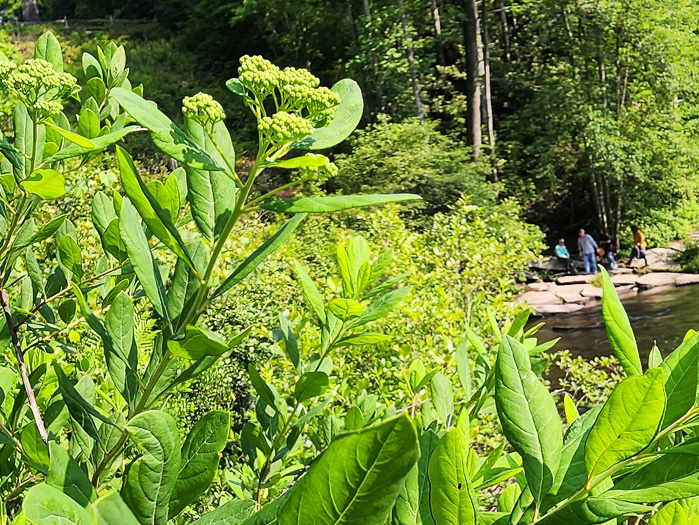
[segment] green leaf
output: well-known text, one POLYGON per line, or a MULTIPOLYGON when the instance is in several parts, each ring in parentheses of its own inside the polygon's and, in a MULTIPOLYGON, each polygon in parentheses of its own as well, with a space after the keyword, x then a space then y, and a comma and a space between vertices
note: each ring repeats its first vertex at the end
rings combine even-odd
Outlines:
POLYGON ((77 142, 60 150, 48 159, 47 163, 62 161, 67 159, 85 155, 94 152, 98 152, 119 141, 133 131, 139 129, 135 126, 129 126, 88 140, 83 139, 83 145, 77 142))
POLYGON ((391 525, 417 525, 419 506, 419 486, 418 481, 419 473, 417 463, 411 470, 406 480, 405 486, 399 495, 393 510, 391 525))
POLYGON ((378 344, 390 340, 394 336, 377 333, 366 332, 364 333, 356 334, 345 337, 341 339, 337 342, 337 347, 353 346, 378 344))
POLYGON ((58 243, 58 249, 57 251, 58 259, 65 272, 67 277, 71 277, 72 280, 79 281, 83 275, 81 251, 75 239, 70 235, 63 235, 58 243), (72 279, 72 275, 78 277, 78 279, 72 279))
POLYGON ((315 129, 311 135, 294 143, 293 148, 317 150, 331 147, 345 140, 354 130, 360 122, 363 112, 363 101, 360 86, 352 79, 343 79, 335 84, 331 89, 339 95, 341 102, 337 109, 331 122, 325 127, 315 129))
POLYGON ((166 525, 168 518, 168 505, 171 493, 177 481, 180 469, 180 443, 175 420, 169 415, 160 411, 151 410, 136 415, 127 425, 127 429, 133 440, 141 448, 141 455, 128 465, 124 478, 121 495, 138 520, 141 525, 166 525))
POLYGON ((436 525, 475 525, 478 521, 478 502, 468 475, 467 461, 468 445, 461 431, 456 428, 452 428, 442 437, 432 453, 429 463, 429 477, 431 488, 431 493, 430 497, 432 512, 436 525))
MULTIPOLYGON (((23 168, 23 163, 19 156, 18 150, 8 142, 4 135, 0 131, 0 151, 9 161, 14 168, 20 172, 23 168)), ((14 181, 14 177, 12 180, 14 181)))
POLYGON ((652 440, 663 416, 665 406, 664 377, 662 369, 657 367, 649 370, 645 375, 629 377, 618 384, 604 405, 586 441, 585 450, 585 462, 588 475, 588 483, 596 476, 601 474, 611 467, 643 450, 652 440))
POLYGON ((139 525, 139 522, 123 500, 117 491, 113 491, 100 498, 91 505, 97 521, 94 525, 139 525))
POLYGON ((116 151, 120 169, 122 185, 129 199, 145 223, 154 235, 179 257, 186 261, 195 272, 196 270, 180 233, 172 222, 170 213, 162 208, 158 201, 153 197, 138 173, 131 158, 126 151, 117 146, 116 151))
POLYGON ((317 167, 328 166, 330 163, 329 159, 323 155, 309 153, 302 156, 266 163, 262 166, 266 168, 276 167, 278 168, 295 169, 301 167, 317 167))
POLYGON ((220 454, 226 445, 230 426, 230 415, 223 411, 211 411, 204 415, 194 426, 187 437, 181 451, 181 463, 178 476, 169 501, 169 519, 175 518, 188 505, 193 502, 208 489, 216 474, 220 458, 220 454))
POLYGON ((690 525, 689 518, 687 512, 680 502, 674 501, 662 507, 651 519, 648 523, 648 525, 690 525))
POLYGON ((576 501, 568 505, 536 522, 539 525, 560 525, 583 524, 589 525, 604 524, 619 517, 636 515, 651 511, 653 507, 648 507, 616 500, 592 497, 576 501))
POLYGON ((44 483, 40 483, 31 488, 26 494, 22 507, 24 513, 29 521, 38 525, 94 525, 93 514, 89 509, 83 507, 61 491, 44 483))
POLYGON ((575 403, 570 396, 566 393, 564 396, 564 409, 566 417, 567 424, 570 425, 579 417, 579 414, 575 403))
POLYGON ((59 490, 73 499, 75 502, 84 507, 97 499, 97 495, 89 480, 86 473, 80 467, 79 463, 74 459, 70 455, 66 449, 54 442, 49 442, 50 458, 50 465, 48 475, 46 479, 46 484, 59 490))
POLYGON ((661 429, 665 428, 675 422, 692 408, 696 400, 699 374, 699 334, 695 334, 690 339, 685 341, 663 361, 660 365, 665 375, 666 409, 661 425, 661 429))
POLYGON ((311 279, 303 265, 299 261, 294 261, 295 267, 300 280, 307 303, 311 307, 318 317, 322 325, 325 325, 327 318, 323 301, 317 288, 311 279))
POLYGON ((327 306, 327 309, 341 321, 345 322, 358 317, 363 313, 364 309, 362 305, 356 301, 349 299, 337 298, 330 301, 327 306))
POLYGON ((442 421, 446 426, 450 422, 454 407, 454 395, 451 381, 440 371, 435 374, 432 378, 431 383, 432 400, 436 411, 442 421))
POLYGON ((200 359, 206 356, 220 356, 229 350, 230 346, 217 334, 205 329, 194 326, 187 326, 185 336, 182 340, 174 341, 172 340, 168 341, 168 346, 175 356, 196 360, 200 359))
POLYGON ((316 371, 318 372, 306 372, 300 377, 295 386, 294 395, 298 402, 303 403, 303 402, 320 395, 326 391, 329 384, 329 376, 324 372, 316 371))
POLYGON ((559 465, 562 446, 562 435, 560 422, 555 404, 548 391, 531 369, 528 353, 520 343, 506 335, 501 342, 496 364, 495 383, 495 400, 503 431, 511 445, 522 457, 522 464, 529 487, 538 506, 553 485, 553 476, 559 465))
POLYGON ((261 245, 237 267, 215 291, 210 299, 218 297, 225 293, 255 270, 263 261, 289 238, 295 229, 299 226, 306 216, 302 214, 299 214, 294 216, 281 226, 273 236, 268 239, 261 245))
POLYGON ((288 318, 286 314, 282 312, 279 314, 281 335, 284 342, 284 350, 296 369, 299 370, 300 358, 297 340, 294 335, 288 318))
POLYGON ((416 431, 410 418, 405 414, 371 427, 337 436, 297 483, 293 492, 278 514, 278 524, 321 523, 325 525, 347 525, 351 524, 374 525, 384 525, 405 483, 406 478, 419 456, 416 431))
POLYGON ((264 381, 252 364, 248 364, 248 370, 252 386, 265 403, 278 412, 283 413, 279 406, 279 400, 278 395, 269 384, 264 381))
POLYGON ((362 314, 350 324, 354 328, 369 323, 385 316, 397 307, 409 294, 412 290, 412 286, 407 286, 389 292, 380 297, 376 300, 368 305, 362 314))
POLYGON ((251 501, 239 500, 231 500, 223 505, 192 523, 192 525, 242 525, 249 516, 254 512, 255 507, 255 503, 251 501))
POLYGON ((119 229, 121 237, 124 242, 130 261, 146 295, 157 313, 170 324, 170 317, 167 308, 167 297, 161 275, 141 225, 129 200, 125 198, 122 204, 119 222, 119 229))
POLYGON ((681 445, 665 450, 661 456, 632 473, 616 482, 612 488, 602 494, 602 496, 637 503, 655 503, 695 497, 699 495, 699 445, 695 443, 681 445))
POLYGON ((240 96, 247 96, 247 90, 239 80, 238 78, 230 78, 226 83, 226 87, 232 92, 240 96))
POLYGON ((468 344, 466 339, 462 339, 456 347, 455 356, 455 360, 459 379, 464 391, 466 399, 470 399, 472 387, 471 378, 471 372, 468 354, 468 344))
POLYGON ((55 36, 49 31, 47 31, 38 38, 35 45, 34 54, 34 59, 42 59, 50 63, 55 71, 60 73, 64 71, 62 54, 60 44, 55 36))
POLYGON ((276 212, 291 213, 331 213, 348 209, 397 202, 422 199, 417 195, 409 194, 377 194, 375 195, 342 195, 311 197, 298 197, 281 199, 261 204, 261 208, 276 212))
POLYGON ((149 130, 152 138, 157 147, 170 156, 188 166, 198 169, 213 171, 223 169, 204 151, 153 104, 147 101, 138 95, 124 88, 113 88, 109 94, 140 124, 149 130))
POLYGON ((105 317, 106 330, 97 332, 102 338, 108 371, 117 389, 128 403, 132 403, 136 400, 138 393, 138 381, 137 377, 138 365, 138 350, 134 334, 135 320, 133 303, 130 297, 122 290, 114 299, 105 317))
POLYGON ((59 198, 65 194, 65 180, 63 176, 55 170, 47 169, 41 169, 35 171, 27 178, 20 182, 20 186, 29 193, 36 195, 45 200, 49 200, 59 198))
MULTIPOLYGON (((90 139, 98 136, 100 132, 100 123, 97 115, 89 107, 84 106, 79 115, 78 126, 77 130, 83 141, 86 139, 84 138, 90 139)), ((81 146, 85 146, 89 147, 94 145, 89 139, 85 142, 78 142, 68 137, 65 137, 81 146)))
POLYGON ((602 281, 603 287, 602 313, 609 342, 615 354, 619 360, 626 374, 630 376, 643 374, 642 368, 635 338, 627 315, 619 298, 616 290, 605 269, 601 268, 602 281))
MULTIPOLYGON (((55 131, 62 136, 73 143, 78 147, 90 150, 95 150, 95 144, 90 139, 85 136, 79 135, 70 131, 50 123, 46 123, 47 127, 55 131)), ((99 123, 96 116, 88 109, 86 111, 90 113, 93 121, 87 124, 89 117, 85 116, 85 123, 83 127, 92 125, 92 129, 84 130, 88 133, 94 133, 96 125, 97 133, 99 132, 99 123)))

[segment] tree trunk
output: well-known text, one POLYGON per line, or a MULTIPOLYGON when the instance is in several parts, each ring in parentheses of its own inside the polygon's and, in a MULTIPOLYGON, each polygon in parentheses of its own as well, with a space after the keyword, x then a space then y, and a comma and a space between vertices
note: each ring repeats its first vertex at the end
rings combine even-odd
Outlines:
POLYGON ((22 0, 22 13, 23 21, 27 23, 39 23, 40 21, 39 12, 38 7, 37 0, 22 0))
POLYGON ((436 46, 437 50, 438 62, 439 65, 445 65, 445 58, 443 45, 442 38, 441 23, 438 2, 437 4, 437 0, 432 0, 432 16, 434 25, 436 46))
POLYGON ((399 4, 401 12, 402 24, 402 28, 406 45, 407 45, 407 53, 411 78, 412 88, 417 114, 420 124, 423 124, 425 119, 423 105, 421 100, 420 91, 414 57, 414 50, 411 37, 409 33, 407 15, 404 4, 404 0, 399 0, 399 4))
POLYGON ((353 12, 353 8, 351 0, 346 0, 347 11, 351 29, 353 42, 355 48, 359 49, 359 45, 358 34, 357 30, 354 16, 353 12))
MULTIPOLYGON (((382 113, 385 111, 385 107, 381 82, 379 76, 378 57, 376 51, 370 51, 372 56, 372 61, 375 87, 378 111, 382 113)), ((365 16, 367 25, 369 29, 367 37, 370 42, 373 38, 372 17, 369 0, 363 0, 363 4, 364 16, 365 16)))
POLYGON ((486 0, 483 0, 482 7, 481 33, 482 37, 483 61, 483 90, 485 114, 490 152, 492 163, 493 182, 498 182, 498 175, 497 166, 495 162, 495 141, 494 122, 492 105, 491 82, 489 47, 489 39, 486 0))
POLYGON ((464 36, 467 84, 467 141, 473 148, 473 155, 476 160, 480 157, 482 142, 481 117, 481 85, 479 72, 482 53, 479 36, 479 25, 477 4, 476 0, 464 0, 465 15, 464 30, 464 36))
POLYGON ((504 6, 504 0, 499 0, 499 6, 498 8, 500 12, 501 21, 503 37, 504 57, 506 62, 511 62, 510 40, 509 29, 509 25, 507 17, 507 13, 504 6))

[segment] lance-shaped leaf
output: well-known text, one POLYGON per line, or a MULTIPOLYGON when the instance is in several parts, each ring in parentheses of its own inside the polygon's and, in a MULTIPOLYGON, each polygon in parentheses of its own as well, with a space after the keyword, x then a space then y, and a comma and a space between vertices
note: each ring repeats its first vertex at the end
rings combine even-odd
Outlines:
POLYGON ((664 375, 660 367, 649 369, 645 375, 629 377, 617 385, 601 410, 587 438, 585 446, 585 462, 588 475, 588 482, 614 465, 631 457, 645 448, 654 437, 663 416, 665 406, 664 375))
POLYGON ((26 493, 22 507, 25 517, 32 523, 43 525, 94 525, 93 512, 88 508, 84 508, 70 497, 59 490, 44 483, 40 483, 32 488, 26 493))
POLYGON ((175 419, 163 412, 153 410, 140 413, 131 420, 126 427, 135 443, 140 447, 142 455, 130 463, 126 471, 121 492, 123 498, 138 520, 141 525, 166 525, 168 520, 168 507, 171 493, 178 478, 180 467, 180 443, 175 419))
POLYGON ((181 235, 171 220, 171 214, 166 210, 162 208, 160 204, 150 192, 138 173, 129 155, 121 148, 117 146, 116 150, 120 168, 122 184, 127 195, 146 225, 161 242, 170 249, 180 258, 184 259, 194 270, 194 266, 181 235))
POLYGON ((324 303, 317 288, 304 267, 300 262, 294 261, 296 270, 307 302, 319 318, 321 324, 325 324, 327 319, 324 303))
POLYGON ((98 152, 119 141, 131 132, 140 129, 136 126, 128 126, 106 134, 92 138, 88 141, 90 145, 81 145, 77 143, 72 144, 60 150, 46 160, 46 164, 62 161, 67 159, 85 155, 89 153, 98 152))
MULTIPOLYGON (((95 144, 85 136, 80 135, 73 132, 50 123, 46 123, 47 127, 78 146, 84 148, 93 149, 95 148, 95 144)), ((83 115, 90 115, 92 121, 90 122, 91 126, 88 124, 79 125, 79 130, 85 132, 85 126, 89 126, 93 129, 88 130, 90 133, 99 132, 99 123, 97 118, 91 110, 85 107, 81 113, 81 121, 86 122, 88 117, 83 117, 83 115)))
POLYGON ((576 501, 567 505, 536 522, 539 525, 558 525, 581 524, 592 525, 603 524, 621 517, 643 514, 652 510, 654 508, 631 503, 609 499, 592 497, 576 501))
POLYGON ((686 340, 660 364, 665 374, 665 389, 667 400, 666 409, 661 428, 665 428, 676 421, 692 408, 696 400, 699 374, 699 334, 694 334, 690 339, 686 340))
POLYGON ((296 383, 294 391, 294 397, 301 403, 310 399, 318 396, 325 392, 329 384, 329 377, 325 372, 317 371, 310 371, 303 374, 296 383))
POLYGON ((194 326, 187 326, 185 336, 182 340, 172 340, 168 341, 168 346, 174 356, 197 360, 207 356, 219 356, 228 351, 230 347, 218 334, 202 328, 194 326))
POLYGON ((430 503, 431 485, 429 474, 429 466, 432 454, 441 438, 431 429, 426 431, 419 438, 420 458, 417 465, 418 469, 418 480, 419 502, 418 514, 422 525, 435 525, 430 503))
POLYGON ((275 251, 288 239, 295 229, 299 226, 306 216, 302 213, 294 216, 281 226, 273 236, 268 239, 261 245, 237 267, 215 291, 210 299, 218 297, 225 293, 255 270, 269 255, 275 251))
POLYGON ((212 170, 221 170, 222 168, 186 134, 178 127, 152 103, 147 101, 138 95, 124 88, 113 88, 110 94, 138 123, 149 130, 151 137, 158 148, 164 152, 185 165, 199 169, 212 170))
POLYGON ((409 295, 412 290, 412 286, 406 286, 395 290, 391 291, 383 295, 368 305, 362 314, 357 318, 351 322, 350 326, 354 328, 376 320, 385 316, 393 310, 409 295))
POLYGON ((399 495, 392 513, 391 525, 417 525, 419 513, 419 475, 417 463, 411 470, 406 480, 405 486, 399 495))
POLYGON ((562 436, 561 425, 555 404, 547 389, 531 369, 528 353, 521 344, 509 336, 504 336, 501 342, 496 365, 495 384, 495 400, 503 431, 509 442, 522 458, 522 464, 529 487, 538 506, 553 485, 553 477, 559 465, 562 447, 562 436))
POLYGON ((49 442, 50 458, 50 465, 48 475, 46 479, 46 484, 55 488, 67 495, 80 505, 84 507, 97 499, 97 495, 89 480, 86 473, 81 468, 77 461, 70 456, 67 449, 54 442, 49 442))
POLYGON ((223 411, 211 411, 204 415, 191 430, 186 439, 181 452, 181 463, 179 473, 169 501, 169 518, 171 519, 178 515, 186 506, 193 502, 206 491, 212 482, 217 471, 221 452, 226 445, 230 426, 230 415, 223 411))
POLYGON ((601 495, 605 497, 639 503, 655 503, 695 497, 699 495, 699 444, 693 443, 674 447, 668 449, 657 459, 617 481, 611 489, 601 495))
POLYGON ((261 208, 276 212, 293 213, 331 213, 348 209, 397 202, 399 202, 422 199, 418 195, 410 194, 376 194, 372 195, 341 195, 310 197, 298 197, 281 199, 261 204, 261 208))
POLYGON ((345 434, 335 438, 326 450, 297 483, 295 489, 277 516, 279 525, 287 525, 303 523, 322 523, 326 525, 347 525, 351 524, 384 525, 406 480, 419 455, 416 431, 410 418, 405 414, 375 426, 345 434))
POLYGON ((478 521, 478 502, 469 477, 467 464, 468 444, 460 429, 452 428, 440 440, 433 452, 429 464, 429 477, 431 488, 431 493, 430 497, 432 512, 436 525, 475 525, 478 521))
POLYGON ((122 202, 119 224, 119 230, 131 263, 145 293, 158 314, 170 324, 170 317, 167 308, 167 297, 161 275, 148 243, 147 239, 133 207, 126 197, 122 202))
POLYGON ((331 147, 345 140, 354 130, 360 122, 363 111, 363 101, 360 86, 352 79, 343 79, 335 84, 331 89, 339 95, 341 103, 336 110, 333 118, 327 126, 315 129, 311 135, 294 143, 293 147, 300 149, 318 150, 331 147))
POLYGON ((630 376, 643 374, 642 368, 635 338, 627 315, 619 298, 615 288, 605 269, 601 267, 603 290, 602 313, 609 342, 615 354, 619 360, 626 374, 630 376))
POLYGON ((2 153, 16 170, 22 170, 23 166, 22 160, 20 159, 18 150, 8 142, 4 135, 0 131, 0 153, 2 153))

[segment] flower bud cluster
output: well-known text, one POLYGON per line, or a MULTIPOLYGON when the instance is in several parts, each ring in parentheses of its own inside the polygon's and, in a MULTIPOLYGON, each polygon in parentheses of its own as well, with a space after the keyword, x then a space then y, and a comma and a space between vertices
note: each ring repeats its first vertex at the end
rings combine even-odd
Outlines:
POLYGON ((71 95, 76 90, 76 79, 72 75, 55 71, 50 63, 41 59, 31 59, 18 66, 13 63, 5 61, 0 62, 0 87, 10 92, 25 104, 30 112, 42 120, 58 113, 62 110, 61 101, 71 95))
POLYGON ((289 67, 282 70, 267 60, 259 56, 245 56, 240 59, 239 82, 254 95, 254 102, 261 110, 259 120, 259 129, 274 142, 278 143, 291 140, 295 140, 311 133, 314 127, 323 126, 332 118, 340 102, 340 96, 326 87, 319 87, 319 79, 306 70, 289 67), (269 96, 273 96, 277 112, 271 119, 265 116, 264 99, 269 96), (271 134, 272 120, 280 114, 289 115, 280 118, 278 122, 274 122, 281 129, 272 129, 271 134), (298 118, 292 119, 295 127, 290 134, 288 127, 291 123, 288 117, 292 115, 298 118), (303 126, 301 120, 307 122, 303 126))
POLYGON ((309 135, 313 129, 312 124, 307 120, 297 114, 281 111, 276 113, 271 117, 266 116, 261 119, 258 124, 259 129, 271 142, 278 143, 286 143, 309 135))
POLYGON ((303 178, 310 178, 312 177, 319 181, 336 176, 338 172, 337 166, 333 162, 328 162, 321 166, 303 166, 298 169, 299 175, 303 178))
POLYGON ((205 126, 213 124, 226 118, 225 112, 220 104, 209 95, 201 92, 191 97, 184 97, 182 110, 185 116, 194 120, 205 126))

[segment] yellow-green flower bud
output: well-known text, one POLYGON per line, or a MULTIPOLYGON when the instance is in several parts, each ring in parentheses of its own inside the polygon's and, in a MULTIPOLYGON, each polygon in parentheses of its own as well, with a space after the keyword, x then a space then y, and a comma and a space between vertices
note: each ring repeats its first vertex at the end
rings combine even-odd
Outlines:
POLYGON ((224 120, 226 116, 224 111, 221 105, 209 95, 201 92, 191 97, 184 97, 182 110, 185 116, 199 122, 204 126, 220 121, 224 120))

